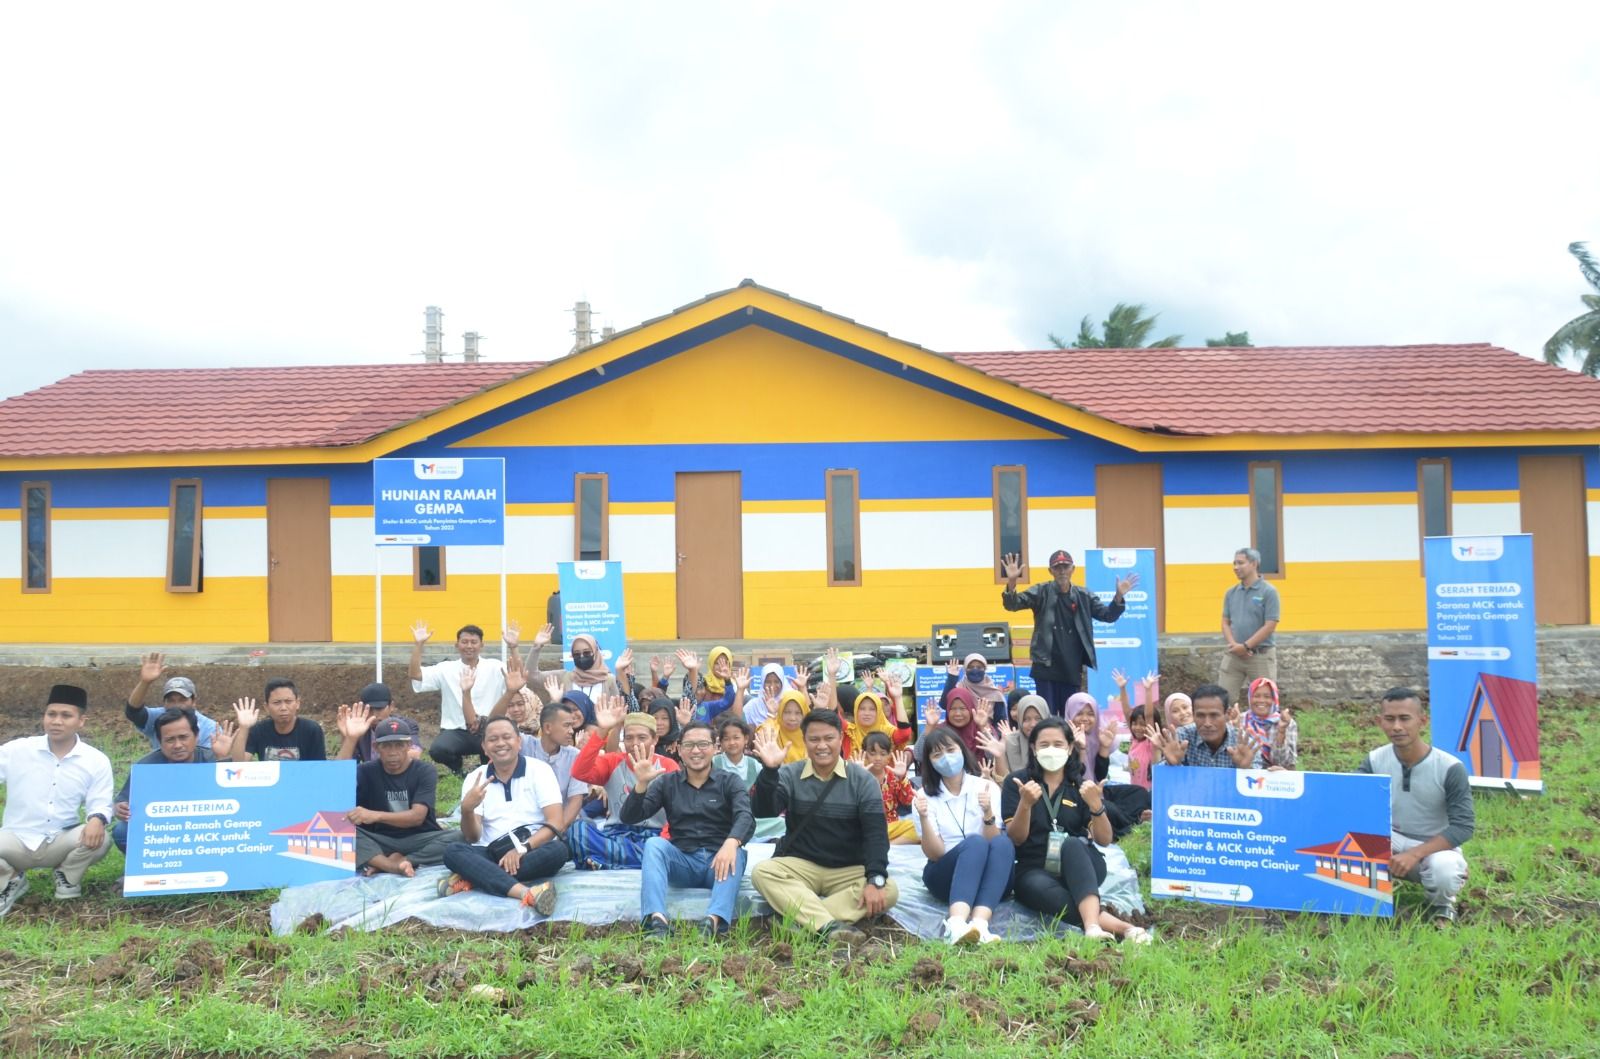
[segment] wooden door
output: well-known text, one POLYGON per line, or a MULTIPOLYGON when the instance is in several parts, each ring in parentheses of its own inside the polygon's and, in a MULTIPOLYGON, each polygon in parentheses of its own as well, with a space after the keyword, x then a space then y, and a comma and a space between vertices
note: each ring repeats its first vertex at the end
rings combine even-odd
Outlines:
POLYGON ((1158 630, 1164 631, 1166 598, 1164 570, 1164 516, 1162 467, 1157 463, 1101 465, 1096 467, 1096 537, 1099 548, 1153 548, 1155 555, 1158 630))
POLYGON ((273 642, 325 642, 331 640, 331 535, 328 479, 269 479, 267 484, 269 637, 273 642))
POLYGON ((725 640, 743 638, 741 475, 737 472, 677 473, 676 477, 677 627, 679 638, 725 640))
POLYGON ((1589 567, 1585 502, 1586 498, 1583 463, 1580 455, 1524 456, 1519 459, 1519 478, 1522 531, 1533 535, 1536 620, 1542 624, 1587 624, 1589 620, 1589 567))

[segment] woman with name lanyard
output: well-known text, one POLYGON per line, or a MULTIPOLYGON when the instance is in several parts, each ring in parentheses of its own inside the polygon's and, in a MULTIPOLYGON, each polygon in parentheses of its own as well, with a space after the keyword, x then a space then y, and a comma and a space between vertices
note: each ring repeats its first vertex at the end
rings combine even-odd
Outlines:
POLYGON ((1002 790, 1002 811, 1007 833, 1016 848, 1015 896, 1019 903, 1044 915, 1064 918, 1090 938, 1119 937, 1132 943, 1149 943, 1150 934, 1103 909, 1098 891, 1107 874, 1104 858, 1095 844, 1110 845, 1113 836, 1099 784, 1085 779, 1081 757, 1073 751, 1073 731, 1064 721, 1053 717, 1041 721, 1030 734, 1030 765, 1008 776, 1002 790))
POLYGON ((934 897, 949 903, 944 937, 953 946, 1002 940, 988 929, 993 911, 1009 889, 1017 853, 1011 840, 1002 830, 996 812, 1001 800, 995 783, 975 774, 978 764, 964 742, 951 730, 943 726, 931 729, 924 742, 920 767, 924 789, 913 798, 914 820, 927 863, 923 872, 923 884, 934 897))

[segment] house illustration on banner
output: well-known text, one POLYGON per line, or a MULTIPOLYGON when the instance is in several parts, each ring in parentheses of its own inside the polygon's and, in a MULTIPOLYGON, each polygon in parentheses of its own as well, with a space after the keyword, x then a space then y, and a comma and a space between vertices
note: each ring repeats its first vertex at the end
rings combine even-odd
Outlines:
POLYGON ((1388 870, 1391 853, 1390 836, 1350 831, 1340 839, 1299 849, 1296 853, 1313 856, 1315 865, 1314 877, 1346 888, 1368 893, 1379 900, 1392 901, 1392 884, 1388 870))
POLYGON ((1538 735, 1537 686, 1534 682, 1480 672, 1455 749, 1468 755, 1475 776, 1527 780, 1540 779, 1538 735))
POLYGON ((356 860, 356 828, 346 817, 347 810, 317 812, 308 820, 272 831, 271 835, 285 837, 287 849, 278 855, 354 869, 356 860))

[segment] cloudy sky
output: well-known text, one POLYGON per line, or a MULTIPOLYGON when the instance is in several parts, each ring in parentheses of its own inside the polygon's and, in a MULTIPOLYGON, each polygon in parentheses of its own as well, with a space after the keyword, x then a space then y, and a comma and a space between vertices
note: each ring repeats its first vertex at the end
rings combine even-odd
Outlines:
POLYGON ((748 277, 939 350, 1035 348, 1119 300, 1145 301, 1190 342, 1246 328, 1258 344, 1491 341, 1534 355, 1586 290, 1566 244, 1600 238, 1599 3, 1540 4, 773 4, 713 4, 5 4, 0 22, 0 396, 89 368, 400 361, 420 350, 423 306, 442 305, 450 351, 474 328, 492 359, 548 359, 570 347, 571 302, 585 296, 619 330, 748 277))

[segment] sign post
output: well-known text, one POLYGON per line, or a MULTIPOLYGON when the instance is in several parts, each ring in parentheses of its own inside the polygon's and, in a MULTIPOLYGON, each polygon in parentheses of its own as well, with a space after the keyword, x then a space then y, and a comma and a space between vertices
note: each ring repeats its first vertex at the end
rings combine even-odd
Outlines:
POLYGON ((1424 538, 1427 593, 1429 695, 1432 744, 1458 757, 1466 765, 1472 786, 1541 792, 1534 587, 1531 535, 1424 538))
POLYGON ((373 502, 375 545, 379 548, 375 592, 375 628, 376 680, 382 681, 382 547, 438 547, 488 545, 501 547, 500 607, 502 636, 506 622, 505 529, 505 476, 503 457, 471 457, 467 458, 386 458, 373 460, 373 502))

